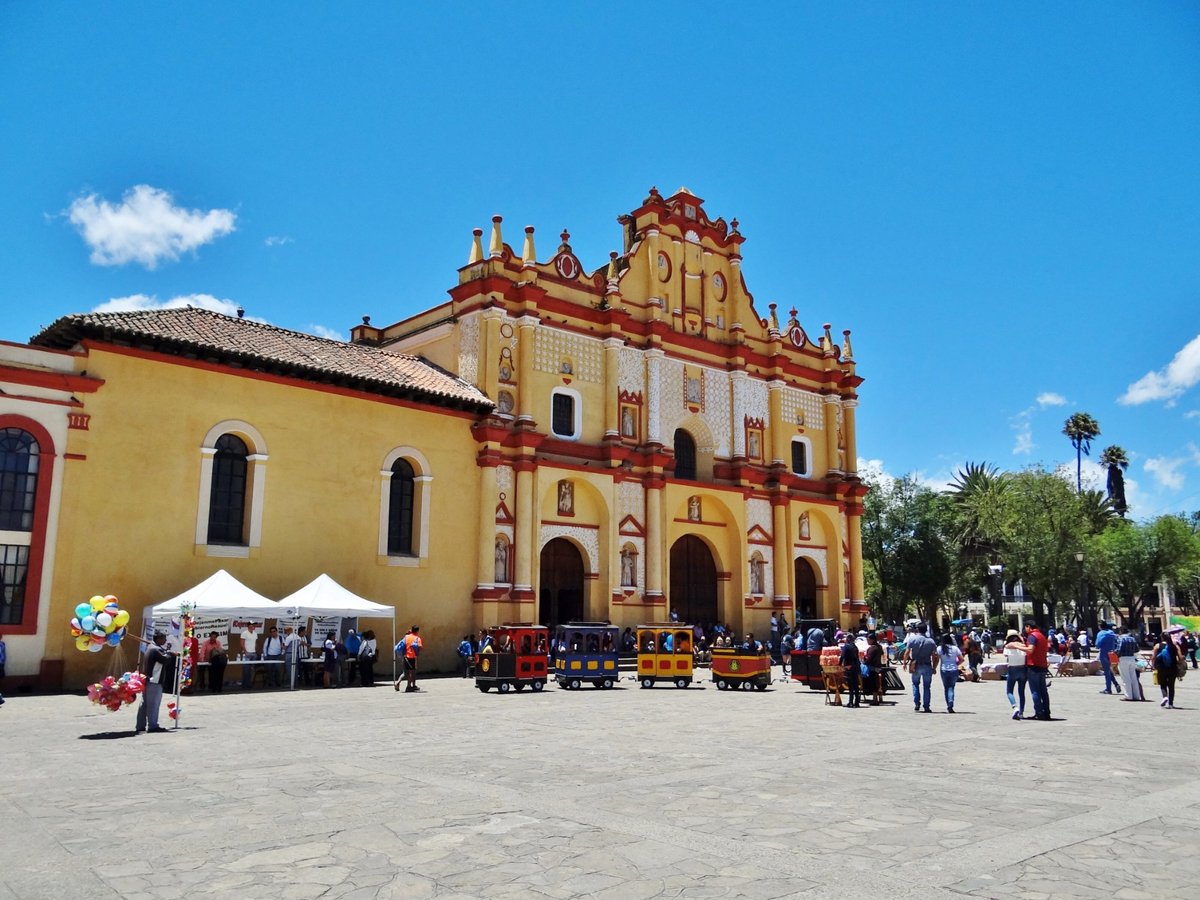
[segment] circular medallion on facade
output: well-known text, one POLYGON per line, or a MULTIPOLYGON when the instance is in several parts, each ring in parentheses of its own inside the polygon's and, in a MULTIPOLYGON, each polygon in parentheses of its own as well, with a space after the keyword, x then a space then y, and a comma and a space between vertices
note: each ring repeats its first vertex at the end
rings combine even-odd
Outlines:
POLYGON ((657 270, 659 279, 664 282, 670 279, 671 272, 671 265, 669 257, 663 252, 657 253, 657 270))
POLYGON ((500 328, 501 337, 510 338, 513 336, 513 329, 510 323, 503 323, 500 328))
POLYGON ((578 273, 578 267, 574 257, 567 254, 561 254, 556 261, 556 268, 561 277, 568 279, 572 279, 576 277, 578 273))
POLYGON ((794 346, 800 348, 804 346, 807 340, 804 330, 798 325, 794 325, 788 332, 789 337, 794 346))
POLYGON ((712 278, 712 285, 715 296, 718 301, 724 301, 726 294, 726 283, 722 273, 715 273, 712 278))

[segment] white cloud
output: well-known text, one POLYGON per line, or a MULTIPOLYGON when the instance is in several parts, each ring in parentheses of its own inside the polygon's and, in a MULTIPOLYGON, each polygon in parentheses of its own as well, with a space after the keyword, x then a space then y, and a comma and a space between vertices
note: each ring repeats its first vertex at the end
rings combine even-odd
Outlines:
POLYGON ((1187 420, 1198 418, 1200 418, 1200 410, 1191 410, 1184 414, 1183 418, 1187 420))
MULTIPOLYGON (((226 299, 220 299, 207 294, 180 295, 161 302, 157 297, 142 294, 137 294, 111 299, 98 305, 91 311, 99 313, 158 310, 163 309, 174 309, 190 307, 205 309, 230 316, 236 316, 240 305, 234 301, 226 299)), ((248 320, 265 323, 266 319, 250 316, 245 316, 248 320)))
POLYGON ((1016 433, 1015 443, 1012 451, 1013 455, 1029 455, 1036 446, 1032 434, 1031 409, 1027 409, 1013 417, 1011 427, 1016 433))
POLYGON ((1169 404, 1200 381, 1200 334, 1186 344, 1163 370, 1150 372, 1129 386, 1118 402, 1123 405, 1136 405, 1157 400, 1166 400, 1169 404))
POLYGON ((1043 392, 1037 396, 1036 401, 1039 406, 1043 408, 1053 406, 1062 406, 1067 404, 1067 399, 1060 394, 1053 392, 1043 392))
POLYGON ((1179 470, 1182 465, 1189 460, 1182 457, 1169 458, 1165 457, 1153 457, 1147 459, 1144 464, 1145 470, 1151 473, 1161 486, 1176 491, 1182 489, 1184 482, 1184 476, 1179 470))
POLYGON ((345 339, 342 332, 317 324, 312 324, 308 326, 308 331, 314 335, 331 340, 340 341, 344 341, 345 339))
POLYGON ((162 260, 177 260, 182 253, 193 250, 235 230, 236 214, 226 209, 189 210, 175 205, 171 193, 145 184, 127 190, 118 205, 92 194, 76 199, 65 213, 91 249, 90 261, 96 265, 109 266, 135 262, 153 270, 162 260))
POLYGON ((265 246, 271 247, 284 245, 294 243, 294 239, 289 236, 277 236, 273 235, 267 237, 264 241, 265 246))

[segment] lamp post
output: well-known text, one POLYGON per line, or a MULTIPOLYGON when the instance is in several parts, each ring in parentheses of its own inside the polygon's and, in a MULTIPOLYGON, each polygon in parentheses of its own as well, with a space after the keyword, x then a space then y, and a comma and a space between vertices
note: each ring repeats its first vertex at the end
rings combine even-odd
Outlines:
POLYGON ((1003 613, 1003 600, 1002 591, 1003 587, 1002 574, 1005 567, 1001 564, 988 564, 988 572, 990 584, 989 590, 990 596, 988 623, 990 627, 990 620, 1003 613))
POLYGON ((1085 553, 1081 550, 1074 552, 1074 557, 1078 565, 1079 573, 1079 584, 1077 608, 1079 616, 1080 626, 1084 628, 1091 627, 1090 616, 1086 603, 1086 594, 1084 578, 1084 569, 1085 553))

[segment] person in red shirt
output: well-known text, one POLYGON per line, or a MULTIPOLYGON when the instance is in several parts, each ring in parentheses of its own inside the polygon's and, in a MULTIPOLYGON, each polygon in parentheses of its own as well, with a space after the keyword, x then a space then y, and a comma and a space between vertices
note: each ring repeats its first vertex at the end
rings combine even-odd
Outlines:
MULTIPOLYGON (((421 691, 416 683, 417 667, 417 658, 422 648, 422 640, 419 634, 419 626, 413 625, 402 641, 404 674, 406 682, 405 692, 421 691)), ((400 689, 397 682, 396 690, 400 689)))
POLYGON ((1036 626, 1027 625, 1025 629, 1025 643, 1029 647, 1026 664, 1027 681, 1035 713, 1034 718, 1047 721, 1051 719, 1048 689, 1048 662, 1049 640, 1036 626))

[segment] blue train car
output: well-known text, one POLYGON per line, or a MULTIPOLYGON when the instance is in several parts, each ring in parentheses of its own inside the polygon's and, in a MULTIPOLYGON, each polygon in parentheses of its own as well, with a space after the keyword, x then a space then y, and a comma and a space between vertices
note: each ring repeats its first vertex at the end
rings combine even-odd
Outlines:
POLYGON ((553 642, 554 676, 559 686, 565 689, 579 689, 586 682, 600 689, 611 689, 618 678, 618 627, 606 623, 572 622, 557 628, 553 642))

